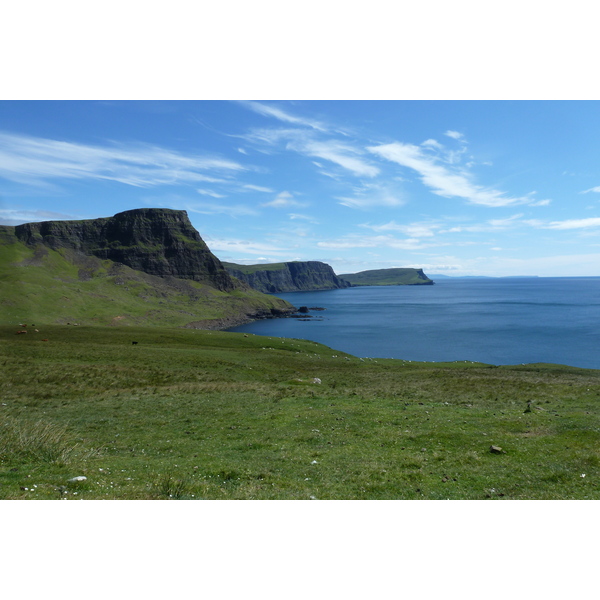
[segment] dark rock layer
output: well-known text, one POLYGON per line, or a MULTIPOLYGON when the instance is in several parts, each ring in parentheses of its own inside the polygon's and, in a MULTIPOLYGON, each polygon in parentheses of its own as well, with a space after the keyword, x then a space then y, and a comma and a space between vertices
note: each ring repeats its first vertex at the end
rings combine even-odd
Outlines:
POLYGON ((256 265, 248 266, 231 263, 223 263, 231 275, 246 283, 252 288, 265 293, 276 293, 300 291, 309 291, 335 289, 350 287, 349 283, 336 276, 330 265, 317 261, 295 261, 283 263, 279 265, 256 265))
POLYGON ((152 275, 192 280, 208 284, 222 291, 230 291, 244 287, 231 277, 221 263, 211 252, 191 223, 185 211, 178 210, 149 208, 125 211, 108 218, 76 221, 50 221, 17 225, 14 230, 16 238, 30 245, 42 244, 53 249, 68 248, 89 255, 123 264, 129 267, 152 275))

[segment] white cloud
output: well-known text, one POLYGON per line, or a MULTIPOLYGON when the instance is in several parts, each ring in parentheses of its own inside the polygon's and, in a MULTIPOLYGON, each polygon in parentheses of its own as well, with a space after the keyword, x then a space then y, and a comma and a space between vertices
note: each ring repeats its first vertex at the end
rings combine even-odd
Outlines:
POLYGON ((403 239, 399 239, 392 236, 349 236, 336 240, 322 241, 317 243, 317 247, 332 249, 374 248, 390 248, 398 250, 414 250, 428 247, 431 245, 422 243, 419 239, 409 238, 403 239))
POLYGON ((210 196, 216 198, 223 198, 226 197, 222 194, 220 194, 211 190, 203 189, 196 189, 197 193, 204 195, 210 196))
POLYGON ((0 224, 13 226, 25 223, 56 220, 70 220, 84 218, 81 216, 76 216, 44 210, 36 209, 0 209, 0 224))
POLYGON ((454 139, 459 140, 463 138, 464 134, 461 133, 453 130, 448 130, 443 134, 454 139))
POLYGON ((363 224, 361 226, 377 232, 390 231, 398 231, 412 238, 433 237, 440 226, 439 224, 423 223, 414 223, 406 225, 397 224, 394 220, 390 222, 382 225, 375 225, 363 224))
POLYGON ((419 174, 424 185, 432 189, 433 193, 445 197, 457 197, 462 198, 474 204, 496 207, 530 203, 530 197, 507 197, 503 192, 473 184, 464 172, 452 172, 447 168, 438 164, 434 158, 424 154, 419 147, 410 144, 394 143, 366 148, 371 152, 381 157, 400 165, 414 170, 419 174))
POLYGON ((271 188, 250 184, 246 184, 242 186, 244 187, 243 188, 253 191, 263 192, 267 193, 271 193, 275 192, 271 188))
POLYGON ((321 131, 326 131, 327 127, 323 124, 317 121, 310 119, 295 116, 277 107, 254 101, 245 101, 241 103, 255 112, 264 116, 272 117, 281 121, 309 127, 321 131))
MULTIPOLYGON (((236 204, 238 205, 216 204, 197 202, 185 204, 184 208, 189 212, 201 214, 225 214, 233 218, 247 216, 253 216, 259 214, 255 209, 244 205, 236 204)), ((181 209, 181 206, 176 207, 181 209)))
POLYGON ((351 208, 362 209, 370 209, 376 207, 395 207, 403 205, 405 202, 401 194, 396 190, 389 186, 376 183, 366 184, 356 190, 354 196, 342 196, 336 198, 341 205, 351 208))
POLYGON ((579 219, 575 219, 560 221, 554 221, 547 224, 544 228, 559 230, 565 230, 589 228, 600 227, 600 217, 596 218, 592 217, 593 218, 579 219))
MULTIPOLYGON (((221 252, 258 255, 287 256, 289 252, 289 249, 275 246, 254 240, 215 238, 208 237, 204 238, 211 251, 221 253, 221 252)), ((265 258, 261 256, 261 260, 266 260, 265 258)))
POLYGON ((340 142, 336 140, 319 141, 311 140, 296 140, 288 143, 288 148, 293 149, 301 153, 327 160, 340 166, 358 176, 373 177, 380 173, 379 168, 357 157, 363 152, 347 143, 340 142))
MULTIPOLYGON (((364 154, 363 149, 346 142, 333 139, 317 139, 314 131, 295 129, 253 129, 242 137, 248 142, 273 147, 284 143, 284 148, 312 158, 324 159, 345 169, 360 177, 374 177, 380 173, 380 169, 362 158, 364 154)), ((310 161, 321 169, 321 164, 315 161, 310 161)))
POLYGON ((440 150, 444 148, 442 144, 433 139, 429 139, 424 141, 421 145, 426 147, 429 146, 440 150))
POLYGON ((580 193, 587 193, 591 192, 600 193, 600 186, 597 186, 583 191, 580 193))
POLYGON ((319 224, 319 221, 315 220, 315 218, 309 215, 305 215, 296 213, 291 213, 287 216, 289 216, 290 220, 303 220, 313 224, 319 224))
POLYGON ((0 177, 22 183, 38 182, 54 179, 90 179, 115 181, 137 187, 145 187, 203 182, 220 182, 225 180, 204 173, 208 171, 227 174, 248 170, 237 162, 214 156, 186 155, 160 147, 141 144, 114 144, 103 146, 95 146, 0 132, 0 177))
POLYGON ((278 208, 299 207, 306 206, 305 204, 300 202, 296 201, 291 193, 287 191, 278 193, 274 200, 261 204, 261 206, 266 207, 278 208))

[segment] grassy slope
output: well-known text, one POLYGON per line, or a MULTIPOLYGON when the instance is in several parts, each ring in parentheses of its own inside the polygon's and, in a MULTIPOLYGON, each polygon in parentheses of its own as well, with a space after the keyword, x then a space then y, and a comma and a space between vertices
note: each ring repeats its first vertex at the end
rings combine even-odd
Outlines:
POLYGON ((41 324, 38 334, 14 335, 14 327, 0 327, 1 402, 0 409, 0 498, 48 498, 68 498, 131 498, 298 499, 319 498, 428 499, 599 498, 600 454, 600 371, 545 365, 503 367, 466 363, 412 363, 396 360, 365 361, 308 341, 181 329, 74 327, 41 324), (84 474, 86 482, 69 484, 68 478, 84 474), (503 447, 504 454, 490 454, 491 443, 503 447), (532 412, 524 412, 530 400, 532 412))
POLYGON ((252 290, 227 294, 212 287, 188 280, 166 279, 152 276, 109 261, 78 255, 68 250, 55 251, 41 246, 37 250, 20 243, 0 245, 0 323, 43 322, 97 324, 127 324, 177 326, 207 320, 233 319, 241 313, 288 306, 284 301, 252 290))
POLYGON ((419 276, 419 272, 415 269, 411 268, 394 268, 390 269, 371 270, 353 274, 342 274, 337 276, 355 285, 383 285, 413 285, 426 284, 429 280, 428 278, 424 280, 419 276))

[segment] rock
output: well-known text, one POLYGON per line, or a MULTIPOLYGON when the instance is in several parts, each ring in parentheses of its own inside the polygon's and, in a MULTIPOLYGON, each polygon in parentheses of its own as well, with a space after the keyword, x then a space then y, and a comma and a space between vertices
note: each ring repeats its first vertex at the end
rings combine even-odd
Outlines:
POLYGON ((69 479, 68 482, 71 483, 82 482, 87 480, 87 477, 85 476, 76 476, 76 477, 69 479))
POLYGON ((317 261, 293 261, 284 263, 249 265, 242 265, 224 262, 222 263, 229 273, 239 280, 244 282, 256 290, 267 293, 275 293, 295 291, 304 291, 334 289, 350 287, 349 283, 337 277, 330 265, 317 261))
POLYGON ((316 377, 312 379, 312 383, 315 384, 321 384, 322 382, 320 378, 316 378, 316 377))
POLYGON ((500 447, 493 445, 491 445, 490 448, 490 452, 496 454, 501 454, 506 452, 500 447))
POLYGON ((70 249, 105 260, 106 259, 155 276, 194 280, 227 292, 244 288, 231 277, 222 264, 211 252, 189 220, 186 211, 166 209, 143 208, 126 211, 107 218, 73 221, 52 221, 29 223, 16 226, 14 230, 16 237, 29 245, 42 244, 53 249, 70 249))

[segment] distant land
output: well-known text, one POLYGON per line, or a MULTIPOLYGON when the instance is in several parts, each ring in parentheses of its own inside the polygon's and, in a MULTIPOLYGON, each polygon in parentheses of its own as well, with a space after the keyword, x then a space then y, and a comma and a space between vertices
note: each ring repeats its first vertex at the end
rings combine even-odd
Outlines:
POLYGON ((292 262, 246 265, 224 262, 222 263, 227 270, 229 274, 246 283, 255 290, 267 293, 275 293, 337 289, 351 287, 350 283, 336 276, 331 266, 319 261, 292 261, 292 262))
POLYGON ((287 301, 257 291, 230 275, 217 257, 213 255, 191 223, 185 211, 149 208, 126 211, 107 218, 76 221, 50 221, 0 227, 0 292, 1 322, 106 325, 154 325, 212 329, 229 327, 256 319, 285 316, 296 311, 287 301))
POLYGON ((489 278, 498 279, 521 278, 535 278, 540 276, 534 275, 524 275, 502 276, 496 276, 474 275, 453 275, 451 276, 443 274, 432 274, 431 277, 436 279, 443 278, 458 279, 467 278, 474 279, 472 278, 491 279, 489 278))
POLYGON ((351 283, 354 286, 384 286, 407 285, 433 285, 434 281, 427 276, 422 269, 410 268, 390 268, 388 269, 368 270, 352 274, 343 274, 339 275, 340 278, 351 283))

